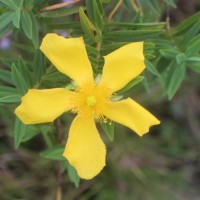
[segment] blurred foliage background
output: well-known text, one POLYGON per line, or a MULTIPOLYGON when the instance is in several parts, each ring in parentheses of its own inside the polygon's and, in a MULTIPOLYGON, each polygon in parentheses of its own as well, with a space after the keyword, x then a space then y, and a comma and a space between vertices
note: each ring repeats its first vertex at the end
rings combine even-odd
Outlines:
POLYGON ((0 186, 0 200, 26 200, 38 199, 49 200, 53 199, 92 200, 109 199, 176 200, 200 200, 200 154, 199 150, 200 136, 200 88, 199 83, 200 61, 199 53, 200 47, 200 2, 196 0, 105 0, 68 1, 42 0, 0 0, 0 186), (26 126, 16 118, 13 111, 29 88, 46 88, 63 87, 70 84, 70 80, 56 70, 42 54, 38 48, 43 37, 49 32, 55 32, 66 37, 84 36, 89 57, 95 71, 96 75, 101 72, 103 64, 103 56, 125 44, 136 41, 145 41, 146 70, 139 79, 133 81, 125 88, 124 97, 130 96, 150 111, 161 120, 161 125, 151 128, 150 133, 141 138, 131 132, 128 128, 115 124, 114 141, 111 141, 113 136, 112 130, 104 130, 98 125, 102 137, 107 146, 108 152, 106 168, 96 177, 89 181, 80 180, 75 171, 61 156, 67 137, 67 133, 74 115, 65 114, 54 123, 26 126), (56 131, 61 134, 61 140, 55 135, 56 131))

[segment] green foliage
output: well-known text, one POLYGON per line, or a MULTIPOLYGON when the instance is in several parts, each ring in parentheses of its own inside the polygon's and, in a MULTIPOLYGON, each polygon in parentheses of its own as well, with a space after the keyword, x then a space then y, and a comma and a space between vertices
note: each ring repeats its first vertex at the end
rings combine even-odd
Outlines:
POLYGON ((64 157, 62 155, 64 151, 64 147, 57 146, 52 148, 51 148, 44 151, 40 153, 40 157, 41 156, 48 159, 57 160, 64 160, 64 157))
POLYGON ((27 126, 22 123, 17 117, 16 119, 15 126, 13 136, 14 136, 15 144, 15 148, 18 148, 22 140, 22 139, 26 133, 26 130, 27 126))
MULTIPOLYGON (((138 76, 127 84, 123 89, 119 90, 113 98, 121 98, 121 94, 131 90, 137 84, 142 82, 146 89, 150 91, 157 87, 163 96, 157 99, 163 98, 171 100, 181 88, 185 80, 190 78, 189 73, 193 71, 200 74, 200 59, 199 55, 200 47, 200 11, 175 26, 170 28, 169 24, 165 20, 161 21, 166 3, 172 10, 177 7, 174 0, 151 0, 149 1, 141 0, 139 5, 135 1, 123 0, 119 8, 115 7, 118 1, 102 0, 87 0, 77 4, 68 7, 64 7, 53 10, 42 10, 53 2, 46 0, 37 1, 33 0, 0 0, 0 39, 9 36, 11 42, 11 46, 7 53, 4 49, 0 53, 0 105, 3 109, 9 107, 13 110, 20 102, 23 95, 27 92, 29 88, 36 88, 41 89, 62 87, 66 88, 75 87, 67 77, 56 70, 43 55, 39 49, 42 38, 49 32, 67 33, 67 37, 78 37, 83 36, 88 54, 96 76, 102 73, 102 69, 104 62, 103 56, 130 42, 144 41, 144 49, 146 69, 142 76, 138 76), (116 9, 113 15, 110 13, 116 9)), ((12 133, 15 148, 19 148, 22 143, 29 142, 39 134, 48 148, 40 153, 41 156, 48 159, 62 162, 65 170, 67 170, 70 179, 78 188, 80 180, 75 170, 70 164, 66 162, 63 156, 64 146, 58 146, 58 140, 55 135, 55 124, 41 125, 24 125, 20 120, 16 118, 12 133)), ((114 137, 114 123, 100 123, 102 128, 109 140, 113 141, 114 137)), ((66 123, 61 123, 63 130, 66 123)), ((66 139, 65 134, 62 132, 62 137, 66 139)), ((65 116, 60 119, 66 119, 65 116)))
POLYGON ((101 122, 103 123, 100 123, 103 130, 111 142, 112 141, 114 140, 114 123, 111 122, 107 123, 101 122))

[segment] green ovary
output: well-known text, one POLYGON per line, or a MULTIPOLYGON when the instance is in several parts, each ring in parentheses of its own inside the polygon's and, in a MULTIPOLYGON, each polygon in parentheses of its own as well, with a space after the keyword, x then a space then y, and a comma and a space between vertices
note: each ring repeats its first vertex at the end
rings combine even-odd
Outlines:
POLYGON ((93 96, 88 96, 86 102, 88 106, 94 106, 95 105, 97 101, 95 97, 96 96, 91 95, 93 96))

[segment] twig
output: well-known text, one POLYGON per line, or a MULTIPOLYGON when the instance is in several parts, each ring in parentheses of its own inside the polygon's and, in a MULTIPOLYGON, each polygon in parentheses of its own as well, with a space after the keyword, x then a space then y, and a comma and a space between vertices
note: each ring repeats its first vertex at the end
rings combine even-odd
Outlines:
POLYGON ((49 6, 46 7, 39 11, 41 12, 45 12, 46 11, 58 9, 69 5, 74 4, 80 1, 81 0, 71 0, 73 1, 62 3, 56 4, 49 6))
POLYGON ((145 15, 144 14, 142 8, 140 4, 137 0, 133 0, 132 2, 131 0, 134 10, 135 8, 136 12, 140 12, 141 16, 145 15))
POLYGON ((169 31, 170 27, 170 8, 168 4, 166 4, 166 16, 167 28, 169 31))
POLYGON ((98 42, 96 48, 98 51, 98 55, 97 53, 96 59, 99 65, 100 56, 101 42, 98 42))
POLYGON ((61 163, 59 160, 57 170, 57 187, 56 200, 62 200, 62 176, 61 167, 61 163))
POLYGON ((111 21, 112 18, 119 8, 123 1, 124 0, 119 0, 118 2, 110 14, 108 18, 108 21, 111 21))
POLYGON ((57 138, 58 142, 62 144, 62 138, 61 127, 61 123, 59 118, 58 117, 55 121, 56 130, 57 138))
MULTIPOLYGON (((57 172, 57 189, 56 200, 62 200, 62 178, 61 165, 61 161, 58 161, 57 172)), ((55 120, 56 132, 58 142, 62 144, 62 139, 61 124, 60 120, 59 118, 55 120)))

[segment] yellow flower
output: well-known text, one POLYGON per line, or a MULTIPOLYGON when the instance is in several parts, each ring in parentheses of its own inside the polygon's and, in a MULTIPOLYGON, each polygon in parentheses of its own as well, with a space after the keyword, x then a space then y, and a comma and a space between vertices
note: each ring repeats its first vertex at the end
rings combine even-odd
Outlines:
POLYGON ((40 47, 41 50, 55 66, 61 72, 68 76, 76 82, 77 88, 73 91, 62 88, 46 89, 41 90, 31 89, 22 97, 22 101, 15 111, 16 115, 26 124, 31 124, 51 122, 64 113, 70 110, 77 114, 70 127, 68 139, 65 150, 63 155, 77 171, 80 177, 86 179, 90 179, 97 175, 102 170, 105 165, 106 149, 95 125, 95 120, 103 121, 108 118, 112 120, 128 127, 141 136, 149 131, 150 126, 161 123, 154 116, 130 98, 114 102, 111 97, 113 93, 124 87, 128 83, 137 76, 144 70, 143 42, 139 42, 128 44, 118 49, 104 57, 105 61, 101 79, 98 84, 94 81, 92 68, 88 58, 82 37, 78 38, 70 38, 66 39, 55 34, 47 34, 40 47))

